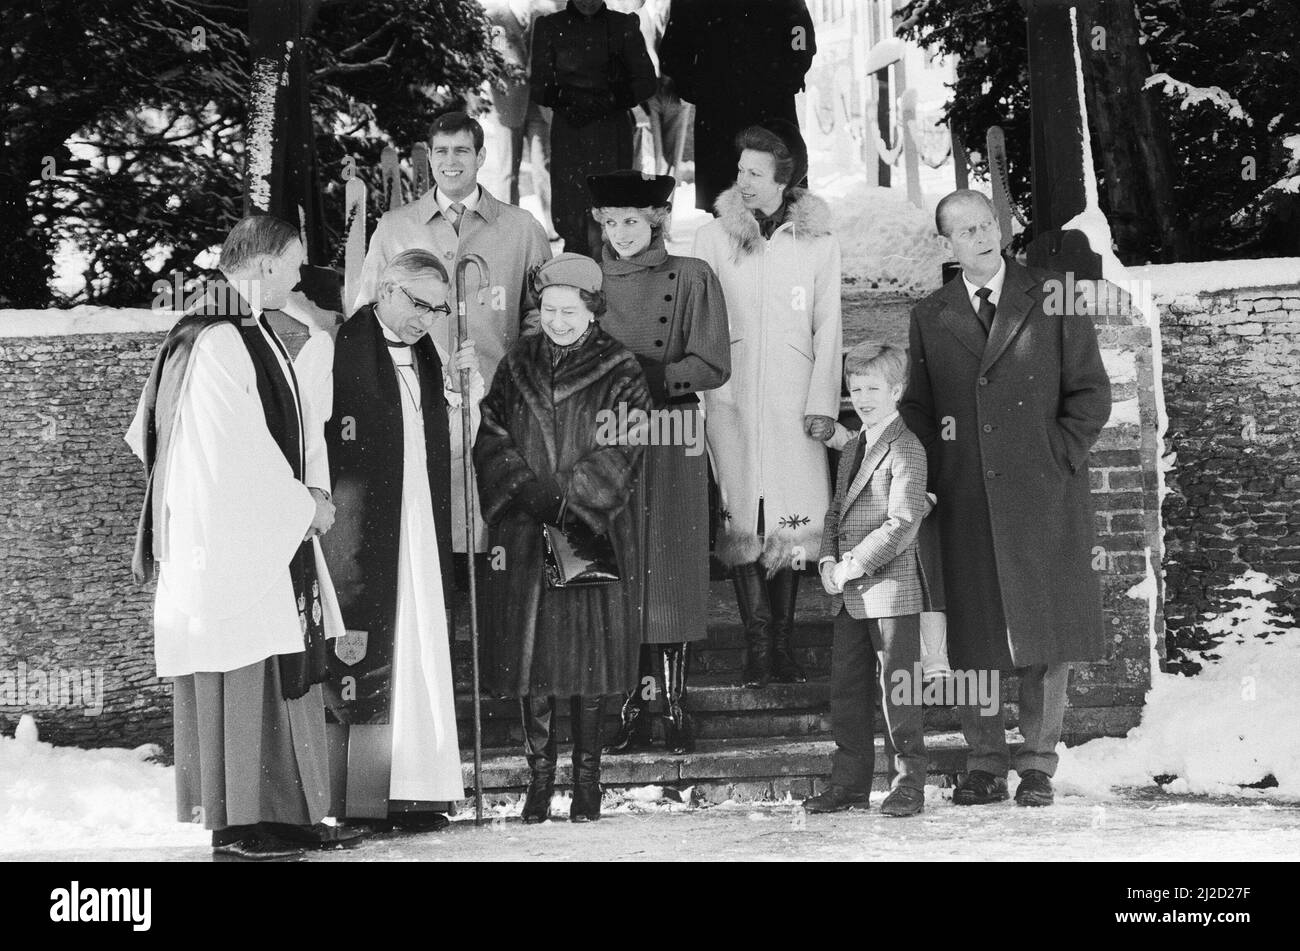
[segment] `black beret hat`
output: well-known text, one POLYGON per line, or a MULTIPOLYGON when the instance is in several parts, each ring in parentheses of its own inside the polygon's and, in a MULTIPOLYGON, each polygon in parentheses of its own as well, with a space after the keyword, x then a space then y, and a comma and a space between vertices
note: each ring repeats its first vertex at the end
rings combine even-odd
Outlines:
POLYGON ((670 204, 677 181, 670 175, 653 175, 633 170, 621 170, 608 173, 587 176, 587 185, 592 198, 592 207, 630 207, 634 208, 661 207, 670 204))

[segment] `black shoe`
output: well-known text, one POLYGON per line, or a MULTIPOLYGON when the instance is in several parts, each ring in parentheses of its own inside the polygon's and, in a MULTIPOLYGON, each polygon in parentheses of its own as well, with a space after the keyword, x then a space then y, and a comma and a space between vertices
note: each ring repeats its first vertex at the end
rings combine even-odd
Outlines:
POLYGON ((689 715, 684 706, 688 669, 689 643, 666 645, 663 649, 663 673, 665 688, 665 750, 672 755, 683 755, 694 750, 694 740, 689 715))
POLYGON ((569 819, 574 822, 594 821, 600 818, 601 797, 600 776, 600 735, 602 697, 575 696, 571 697, 571 728, 573 736, 573 799, 569 819))
POLYGON ((416 833, 441 831, 449 827, 450 821, 445 814, 429 811, 420 812, 390 813, 388 820, 394 829, 399 831, 416 833))
POLYGON ((893 817, 906 817, 916 815, 924 810, 924 791, 907 786, 898 786, 892 790, 881 805, 881 813, 886 816, 893 817))
POLYGON ((971 770, 954 790, 953 801, 954 805, 982 805, 1008 800, 1007 783, 1005 777, 999 777, 982 770, 971 770))
POLYGON ((1035 769, 1027 769, 1022 775, 1015 795, 1015 801, 1018 805, 1035 807, 1052 805, 1054 801, 1054 792, 1051 778, 1045 772, 1035 769))
POLYGON ((791 644, 800 574, 790 568, 779 571, 767 584, 772 611, 771 644, 771 679, 779 683, 805 683, 808 677, 793 656, 791 644))
POLYGON ((555 726, 555 697, 521 697, 520 704, 524 730, 525 753, 530 769, 531 776, 522 813, 523 821, 528 824, 542 823, 548 819, 554 791, 557 749, 555 726))
POLYGON ((816 796, 804 800, 803 805, 806 812, 813 813, 828 813, 854 809, 869 809, 869 792, 856 792, 838 785, 831 785, 826 791, 816 796))
POLYGON ((356 847, 369 833, 367 829, 356 824, 344 824, 330 825, 321 822, 311 826, 305 826, 276 823, 263 823, 258 827, 261 833, 288 843, 299 845, 308 850, 327 851, 356 847))
POLYGON ((735 566, 732 570, 732 577, 744 631, 745 643, 742 682, 745 687, 764 687, 771 681, 771 666, 769 647, 771 636, 772 612, 762 568, 756 563, 735 566))
POLYGON ((253 831, 243 838, 225 842, 213 847, 214 857, 220 857, 246 861, 279 861, 303 858, 308 848, 300 843, 288 842, 276 836, 258 831, 253 831))

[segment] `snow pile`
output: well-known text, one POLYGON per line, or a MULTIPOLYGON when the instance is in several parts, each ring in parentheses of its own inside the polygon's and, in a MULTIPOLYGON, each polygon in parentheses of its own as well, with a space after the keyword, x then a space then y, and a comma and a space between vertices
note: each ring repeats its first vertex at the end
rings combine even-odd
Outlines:
POLYGON ((939 243, 931 215, 910 203, 903 191, 864 184, 859 175, 834 178, 817 193, 831 205, 835 218, 835 231, 841 243, 843 278, 859 285, 907 293, 929 292, 941 286, 942 266, 947 257, 939 243))
POLYGON ((211 839, 201 825, 177 823, 175 815, 175 790, 173 770, 150 761, 157 747, 86 749, 58 747, 39 741, 32 717, 24 715, 14 737, 0 736, 0 852, 68 850, 92 847, 135 848, 154 846, 207 846, 211 839))
POLYGON ((1276 590, 1267 576, 1251 570, 1233 585, 1245 591, 1229 612, 1206 620, 1205 630, 1222 640, 1214 650, 1203 655, 1205 668, 1194 678, 1156 672, 1141 724, 1124 738, 1102 738, 1063 752, 1056 780, 1062 792, 1106 797, 1116 787, 1149 786, 1157 775, 1178 777, 1165 787, 1167 792, 1300 799, 1300 701, 1300 627, 1261 596, 1276 590), (1270 776, 1276 780, 1277 788, 1243 789, 1270 776))

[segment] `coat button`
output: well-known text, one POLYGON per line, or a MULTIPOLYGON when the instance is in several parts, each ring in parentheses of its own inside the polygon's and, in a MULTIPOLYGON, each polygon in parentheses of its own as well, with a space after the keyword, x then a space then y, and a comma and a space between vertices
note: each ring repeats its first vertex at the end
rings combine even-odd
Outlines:
POLYGON ((668 319, 666 316, 662 316, 658 319, 660 323, 667 323, 668 319))
POLYGON ((668 294, 664 296, 664 300, 667 302, 671 302, 673 298, 672 299, 672 295, 668 294))
POLYGON ((663 341, 661 340, 657 340, 653 343, 655 347, 662 347, 663 345, 663 341))
POLYGON ((987 377, 982 376, 978 379, 978 383, 981 387, 987 385, 988 381, 987 377))
POLYGON ((993 426, 989 424, 984 424, 982 428, 985 433, 989 433, 993 431, 993 426))
POLYGON ((994 479, 996 476, 996 472, 991 469, 985 471, 986 479, 994 479))
POLYGON ((667 276, 669 280, 675 280, 675 273, 670 272, 667 276))

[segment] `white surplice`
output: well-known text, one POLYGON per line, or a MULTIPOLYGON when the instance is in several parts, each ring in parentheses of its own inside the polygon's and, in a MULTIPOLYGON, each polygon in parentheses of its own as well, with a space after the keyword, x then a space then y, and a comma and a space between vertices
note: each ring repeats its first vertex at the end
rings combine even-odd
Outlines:
MULTIPOLYGON (((403 478, 392 683, 392 762, 389 797, 394 800, 455 801, 464 797, 456 721, 452 664, 436 527, 429 484, 424 429, 419 400, 421 383, 412 364, 411 348, 388 348, 397 371, 403 418, 403 478)), ((441 387, 441 379, 431 384, 441 387)))
MULTIPOLYGON (((179 400, 171 443, 162 522, 154 527, 161 547, 155 614, 155 654, 158 676, 171 677, 201 672, 227 672, 275 655, 301 652, 304 642, 288 567, 316 513, 308 487, 298 480, 266 427, 253 364, 236 328, 222 324, 204 331, 195 343, 179 400)), ((343 634, 343 625, 318 543, 315 547, 327 637, 343 634)), ((141 406, 126 437, 133 450, 143 459, 143 418, 141 406)), ((285 363, 268 337, 287 382, 291 383, 285 363)), ((304 433, 309 455, 315 433, 304 433)))

